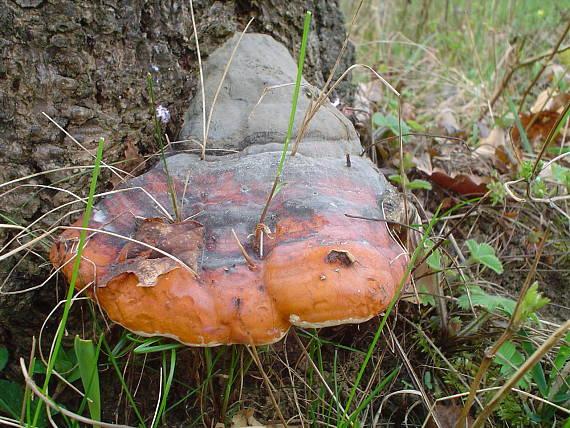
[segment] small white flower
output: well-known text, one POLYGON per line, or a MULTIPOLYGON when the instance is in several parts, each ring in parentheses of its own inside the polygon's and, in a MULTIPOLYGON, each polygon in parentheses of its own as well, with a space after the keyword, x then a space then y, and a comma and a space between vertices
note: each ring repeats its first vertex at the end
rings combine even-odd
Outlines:
POLYGON ((171 115, 169 111, 165 106, 159 105, 156 109, 156 114, 157 116, 160 120, 163 125, 165 125, 169 123, 171 119, 171 115))

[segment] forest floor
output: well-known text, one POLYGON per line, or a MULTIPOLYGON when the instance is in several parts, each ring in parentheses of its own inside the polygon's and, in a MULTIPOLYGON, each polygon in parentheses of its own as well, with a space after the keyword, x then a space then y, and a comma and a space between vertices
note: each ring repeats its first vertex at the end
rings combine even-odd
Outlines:
MULTIPOLYGON (((360 325, 292 330, 283 341, 255 349, 239 345, 206 349, 184 347, 169 340, 141 338, 117 326, 104 334, 93 333, 95 346, 84 351, 92 357, 80 357, 79 346, 66 336, 56 368, 63 376, 50 398, 87 417, 93 414, 93 403, 74 390, 78 388, 99 397, 101 421, 140 426, 234 426, 278 425, 303 426, 454 427, 471 398, 476 397, 467 417, 469 426, 570 426, 570 335, 567 324, 570 317, 570 125, 568 109, 570 102, 570 11, 562 9, 561 2, 437 0, 365 2, 352 26, 350 22, 359 2, 344 0, 342 4, 359 63, 371 66, 400 96, 367 70, 355 68, 352 78, 358 90, 354 103, 341 100, 338 108, 356 125, 365 152, 406 195, 407 214, 391 226, 415 257, 413 289, 389 312, 360 325), (81 358, 98 368, 97 392, 83 382, 81 358)), ((32 419, 37 402, 15 382, 0 379, 0 406, 6 421, 32 419)), ((95 306, 85 306, 69 315, 87 333, 104 331, 95 306)), ((70 416, 57 416, 64 426, 82 426, 70 416)), ((0 347, 0 372, 6 366, 9 351, 0 347)), ((35 425, 48 426, 48 416, 42 411, 35 425)), ((28 370, 41 377, 43 367, 28 370)))

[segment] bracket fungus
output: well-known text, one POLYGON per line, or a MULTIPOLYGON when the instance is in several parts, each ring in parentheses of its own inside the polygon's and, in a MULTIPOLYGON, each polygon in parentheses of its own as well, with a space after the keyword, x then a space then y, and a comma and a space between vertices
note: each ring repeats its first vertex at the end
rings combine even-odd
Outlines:
MULTIPOLYGON (((251 113, 268 81, 256 75, 256 63, 264 63, 267 55, 260 46, 283 53, 283 72, 273 73, 281 84, 295 68, 294 62, 284 48, 267 36, 246 35, 236 54, 236 62, 230 70, 225 91, 221 92, 216 109, 226 111, 238 95, 229 90, 242 61, 245 67, 238 78, 242 85, 255 84, 259 86, 241 108, 241 143, 215 130, 224 123, 214 118, 211 145, 220 149, 229 144, 242 149, 237 153, 215 156, 202 160, 196 155, 184 153, 168 157, 168 169, 179 199, 183 220, 171 223, 160 214, 169 206, 168 185, 162 164, 120 186, 123 190, 105 198, 96 205, 90 223, 90 229, 80 265, 80 282, 85 285, 91 282, 90 293, 113 321, 136 333, 170 337, 191 346, 211 346, 236 343, 257 345, 275 342, 282 338, 291 326, 320 327, 365 321, 386 309, 403 277, 408 259, 407 254, 389 233, 386 223, 362 220, 353 217, 383 217, 382 202, 393 191, 369 160, 358 157, 358 140, 350 124, 331 106, 322 106, 323 122, 310 127, 297 155, 288 157, 282 179, 286 184, 273 199, 264 226, 273 232, 263 241, 263 254, 254 248, 252 240, 272 183, 280 155, 278 142, 282 137, 282 129, 251 138, 247 130, 250 125, 251 113), (328 135, 334 130, 345 137, 333 141, 318 128, 325 127, 328 135), (345 152, 354 155, 350 166, 346 167, 345 152)), ((69 228, 51 249, 51 260, 70 279, 80 230, 69 228)), ((210 57, 205 66, 213 88, 207 91, 209 102, 219 80, 221 65, 236 38, 210 57)), ((291 99, 284 95, 281 101, 272 100, 272 109, 281 102, 285 116, 291 99)), ((198 119, 196 127, 185 129, 187 134, 200 135, 198 119)))

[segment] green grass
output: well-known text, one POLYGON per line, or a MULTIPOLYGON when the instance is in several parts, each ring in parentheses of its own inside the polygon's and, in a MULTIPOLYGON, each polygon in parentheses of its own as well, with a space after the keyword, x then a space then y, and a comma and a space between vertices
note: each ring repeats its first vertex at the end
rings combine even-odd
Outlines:
MULTIPOLYGON (((79 241, 77 252, 74 262, 72 274, 61 319, 58 327, 52 352, 48 361, 42 392, 46 393, 58 354, 60 352, 63 335, 65 330, 73 295, 79 274, 79 270, 83 249, 85 245, 87 235, 86 231, 81 231, 79 241)), ((91 181, 87 204, 83 218, 82 227, 86 228, 89 224, 89 220, 94 201, 94 197, 97 184, 104 147, 104 140, 100 138, 98 146, 94 169, 91 181)), ((32 423, 32 427, 37 424, 42 406, 41 402, 36 407, 32 423)))

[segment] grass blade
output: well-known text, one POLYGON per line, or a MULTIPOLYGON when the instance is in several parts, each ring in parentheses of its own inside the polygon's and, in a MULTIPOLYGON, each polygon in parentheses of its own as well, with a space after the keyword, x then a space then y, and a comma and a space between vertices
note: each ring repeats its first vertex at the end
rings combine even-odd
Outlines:
MULTIPOLYGON (((78 276, 81 259, 87 236, 87 231, 81 230, 80 235, 77 252, 74 262, 73 269, 62 316, 56 335, 55 341, 52 352, 49 359, 44 382, 41 392, 45 395, 51 377, 58 354, 61 348, 61 344, 67 321, 78 276)), ((90 188, 87 204, 82 224, 84 228, 88 228, 90 215, 92 210, 94 197, 98 179, 105 141, 102 137, 98 142, 98 147, 90 188)), ((41 400, 35 410, 33 422, 32 426, 36 426, 42 406, 41 400)))
MULTIPOLYGON (((302 73, 311 19, 312 13, 307 10, 305 18, 302 40, 299 57, 297 75, 294 90, 292 104, 285 143, 282 151, 273 186, 271 190, 259 220, 259 224, 263 224, 269 207, 274 196, 278 190, 280 182, 280 178, 284 167, 285 160, 292 134, 296 112, 300 85, 302 77, 302 73)), ((256 231, 255 242, 255 247, 258 248, 260 243, 262 230, 258 228, 256 231)))
POLYGON ((91 419, 101 421, 101 411, 100 386, 98 372, 98 357, 101 341, 96 348, 91 340, 84 340, 76 335, 74 342, 74 349, 76 354, 82 381, 85 393, 85 396, 88 400, 88 405, 91 419))

